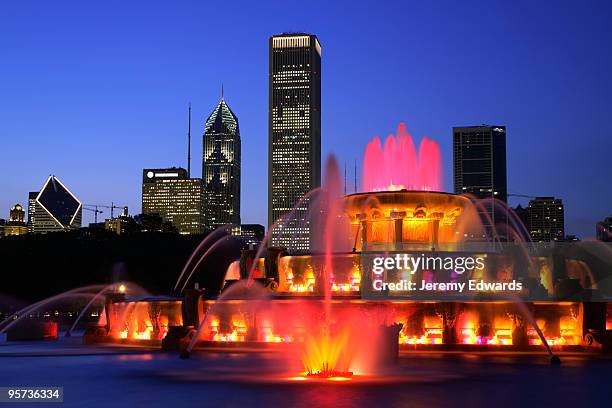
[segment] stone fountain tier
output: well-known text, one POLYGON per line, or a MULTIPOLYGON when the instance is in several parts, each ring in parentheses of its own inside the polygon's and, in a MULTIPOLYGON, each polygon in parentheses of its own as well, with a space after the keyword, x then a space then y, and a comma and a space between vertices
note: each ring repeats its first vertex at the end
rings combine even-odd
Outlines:
POLYGON ((452 222, 468 207, 472 206, 471 200, 464 196, 450 193, 425 191, 399 190, 393 191, 369 192, 352 194, 344 197, 345 211, 352 220, 377 219, 434 219, 452 222))
POLYGON ((472 202, 466 196, 442 192, 399 190, 362 193, 353 194, 344 197, 344 211, 350 221, 356 250, 362 250, 373 244, 423 243, 432 244, 462 241, 463 229, 458 222, 460 217, 466 218, 475 216, 475 212, 472 202))

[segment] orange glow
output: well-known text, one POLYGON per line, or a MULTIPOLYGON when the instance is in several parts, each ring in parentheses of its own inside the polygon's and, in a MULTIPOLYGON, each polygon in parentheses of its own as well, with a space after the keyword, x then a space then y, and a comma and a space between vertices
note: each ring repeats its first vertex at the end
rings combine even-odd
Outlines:
POLYGON ((478 316, 474 313, 469 313, 460 330, 460 340, 462 344, 496 345, 512 345, 512 336, 513 324, 511 318, 499 316, 495 318, 491 328, 492 336, 482 336, 478 335, 479 329, 478 316))
POLYGON ((347 372, 348 368, 348 363, 343 354, 347 349, 349 338, 349 333, 348 329, 341 330, 338 334, 332 335, 327 328, 323 328, 318 335, 307 333, 302 347, 302 361, 305 369, 309 375, 332 373, 333 372, 347 372))
POLYGON ((180 302, 126 302, 113 305, 114 312, 114 316, 111 321, 120 326, 111 331, 112 336, 119 339, 138 340, 162 340, 167 333, 170 325, 182 325, 182 319, 180 302))
POLYGON ((312 268, 308 268, 304 275, 304 282, 299 283, 294 281, 294 276, 293 272, 289 269, 286 274, 286 279, 289 290, 289 292, 295 292, 299 293, 312 292, 314 291, 315 281, 315 277, 312 268))
POLYGON ((293 342, 293 338, 292 336, 288 336, 284 337, 280 335, 274 334, 274 333, 271 327, 263 327, 262 329, 264 342, 271 343, 293 342))
POLYGON ((304 376, 296 376, 292 377, 289 377, 288 380, 295 381, 304 381, 308 380, 308 378, 304 376))
MULTIPOLYGON (((559 336, 554 336, 544 335, 549 346, 553 347, 569 345, 576 345, 580 344, 580 337, 578 334, 577 320, 571 316, 561 316, 559 324, 559 336)), ((534 328, 528 329, 529 343, 531 345, 542 345, 542 342, 534 328)), ((537 323, 540 328, 543 328, 546 335, 546 322, 542 319, 538 319, 537 323)))
POLYGON ((423 344, 442 344, 442 329, 436 328, 431 328, 429 329, 425 329, 425 334, 419 337, 415 336, 409 336, 402 332, 400 332, 400 336, 399 340, 400 344, 408 344, 412 345, 423 344))
MULTIPOLYGON (((404 330, 401 331, 399 335, 399 343, 402 344, 416 345, 435 344, 442 344, 442 336, 443 332, 442 325, 442 319, 437 316, 425 316, 423 320, 423 326, 424 333, 422 336, 410 335, 404 330)), ((409 324, 405 324, 406 328, 409 324)))
POLYGON ((330 377, 326 379, 329 381, 349 381, 353 379, 350 377, 346 377, 338 376, 336 377, 330 377))
POLYGON ((457 228, 462 231, 462 226, 457 226, 457 218, 469 208, 469 218, 475 218, 470 201, 465 197, 451 194, 420 191, 402 191, 402 186, 390 185, 388 191, 356 194, 345 197, 345 211, 353 228, 353 234, 357 233, 358 225, 362 225, 359 234, 360 238, 357 242, 357 250, 361 248, 363 239, 367 236, 367 242, 378 243, 395 243, 398 239, 402 242, 456 242, 462 239, 462 234, 455 234, 457 228))

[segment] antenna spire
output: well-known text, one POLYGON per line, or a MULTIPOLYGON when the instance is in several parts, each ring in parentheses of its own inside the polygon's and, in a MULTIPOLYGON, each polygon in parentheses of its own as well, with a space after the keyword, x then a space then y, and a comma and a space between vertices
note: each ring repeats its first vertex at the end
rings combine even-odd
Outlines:
POLYGON ((224 86, 222 82, 221 89, 221 100, 224 100, 224 86))
POLYGON ((190 147, 190 143, 191 135, 190 137, 191 119, 191 102, 189 102, 188 113, 188 163, 187 168, 188 166, 187 172, 188 178, 191 178, 190 174, 191 158, 190 147))

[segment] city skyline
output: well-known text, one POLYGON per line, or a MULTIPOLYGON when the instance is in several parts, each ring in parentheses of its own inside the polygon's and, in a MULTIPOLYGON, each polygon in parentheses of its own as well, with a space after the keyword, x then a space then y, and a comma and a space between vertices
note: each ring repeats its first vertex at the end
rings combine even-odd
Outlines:
MULTIPOLYGON (((341 11, 330 5, 320 22, 312 22, 312 14, 280 24, 255 24, 248 39, 242 38, 238 47, 198 42, 209 32, 170 25, 170 38, 163 38, 161 50, 144 48, 139 62, 130 54, 143 44, 149 32, 126 35, 127 19, 116 22, 129 41, 115 53, 108 45, 112 41, 100 36, 103 18, 68 20, 83 9, 64 10, 46 5, 28 18, 38 28, 16 46, 1 45, 9 63, 0 69, 6 96, 0 104, 0 129, 7 152, 17 152, 1 163, 3 174, 18 174, 10 170, 19 168, 19 177, 4 176, 0 208, 8 209, 17 202, 26 206, 28 191, 36 190, 50 173, 58 175, 85 204, 113 202, 129 206, 132 213, 140 213, 139 188, 142 167, 186 166, 186 127, 185 112, 188 101, 193 101, 195 127, 191 130, 197 135, 222 82, 231 92, 230 104, 240 114, 243 134, 243 175, 243 222, 266 224, 267 37, 297 25, 319 36, 324 44, 322 137, 323 157, 333 151, 350 170, 355 159, 360 163, 365 143, 375 135, 385 137, 403 120, 413 135, 426 134, 440 142, 444 159, 445 191, 452 191, 452 127, 502 122, 508 129, 508 193, 541 196, 551 195, 563 199, 566 209, 566 232, 584 237, 595 236, 595 223, 609 215, 612 192, 607 187, 610 170, 605 157, 610 145, 606 132, 607 91, 611 80, 604 74, 610 67, 610 57, 596 51, 606 48, 607 40, 595 36, 601 43, 583 51, 581 44, 602 29, 608 9, 596 15, 564 6, 546 21, 534 19, 542 9, 524 6, 528 19, 513 29, 511 22, 518 22, 518 10, 495 7, 483 12, 495 21, 505 21, 500 31, 483 40, 468 24, 483 15, 468 18, 453 41, 450 27, 438 35, 426 30, 433 51, 428 51, 411 36, 421 27, 414 16, 432 14, 440 21, 450 21, 454 6, 440 14, 414 6, 398 7, 396 15, 413 16, 415 27, 401 29, 380 23, 374 10, 372 27, 357 41, 350 37, 356 33, 332 29, 332 21, 341 11), (44 12, 65 13, 69 28, 80 27, 94 46, 76 39, 60 49, 45 48, 46 42, 71 35, 69 30, 38 20, 44 12), (219 62, 231 54, 225 48, 256 61, 257 68, 220 63, 213 69, 201 70, 206 61, 189 53, 220 54, 219 62), (169 62, 171 76, 154 66, 167 58, 179 60, 178 51, 186 52, 194 66, 169 62), (371 61, 364 61, 365 67, 348 64, 359 46, 373 52, 371 61), (459 92, 471 86, 486 90, 497 104, 459 92), (185 32, 194 36, 176 51, 171 50, 185 32), (470 57, 491 48, 486 59, 473 65, 470 57), (50 51, 62 54, 55 66, 43 58, 50 51), (564 21, 571 21, 578 27, 571 36, 563 31, 564 21), (97 72, 92 66, 107 56, 115 56, 97 72), (37 65, 26 63, 31 57, 26 52, 43 57, 37 65), (124 101, 116 100, 117 87, 126 87, 124 101), (391 38, 391 44, 377 49, 373 46, 391 38), (464 60, 451 59, 469 51, 464 60), (16 67, 29 67, 17 76, 16 67), (91 83, 98 72, 101 83, 91 83), (50 39, 40 38, 46 28, 50 39), (184 78, 175 74, 186 69, 184 78)), ((0 33, 15 35, 28 10, 19 15, 9 8, 7 16, 17 17, 0 27, 0 33)), ((162 17, 159 9, 145 11, 152 24, 162 17)), ((196 137, 191 151, 202 151, 196 137)), ((247 18, 248 10, 239 12, 238 20, 247 18)), ((460 15, 475 11, 467 7, 460 15)), ((200 174, 196 165, 191 173, 200 174)), ((91 214, 84 214, 86 225, 91 214)))

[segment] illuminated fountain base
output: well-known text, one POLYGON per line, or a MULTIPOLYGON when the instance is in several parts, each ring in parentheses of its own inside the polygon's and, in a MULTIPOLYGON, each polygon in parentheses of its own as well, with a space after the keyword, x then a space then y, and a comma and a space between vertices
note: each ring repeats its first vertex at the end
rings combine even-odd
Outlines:
MULTIPOLYGON (((399 326, 393 345, 388 341, 376 353, 390 349, 389 354, 396 355, 398 350, 470 350, 487 351, 520 350, 543 351, 542 340, 533 324, 541 328, 546 342, 553 350, 595 350, 607 347, 610 326, 606 303, 577 299, 570 301, 555 300, 556 282, 581 283, 584 277, 573 272, 566 276, 552 275, 552 259, 531 257, 530 262, 537 267, 517 272, 510 266, 491 271, 485 270, 471 276, 475 279, 490 277, 504 281, 521 278, 531 292, 552 300, 539 302, 520 300, 525 293, 516 294, 514 301, 484 293, 449 301, 405 297, 373 300, 363 296, 363 288, 371 285, 367 270, 363 270, 368 251, 384 251, 391 254, 408 251, 448 253, 464 250, 464 244, 482 233, 477 227, 478 214, 469 198, 453 194, 403 190, 399 191, 354 194, 343 198, 342 205, 345 217, 334 232, 341 231, 354 252, 290 256, 281 248, 268 248, 267 258, 255 259, 255 251, 245 251, 242 258, 230 266, 222 294, 213 294, 188 288, 183 299, 160 298, 127 300, 118 297, 107 302, 107 340, 137 344, 163 340, 165 348, 209 347, 282 348, 308 344, 310 337, 324 327, 340 332, 349 327, 348 339, 338 349, 356 350, 373 347, 358 343, 369 338, 380 327, 399 326), (246 289, 252 282, 239 278, 251 275, 245 266, 254 264, 256 282, 250 291, 246 289), (332 299, 325 301, 326 278, 332 299), (324 272, 327 267, 332 271, 327 276, 324 272)), ((325 357, 317 357, 314 363, 303 363, 311 377, 347 377, 353 366, 333 364, 325 357)), ((486 253, 498 265, 507 265, 508 258, 506 254, 486 253)), ((432 271, 419 271, 415 279, 434 280, 432 271)), ((340 362, 343 356, 334 356, 340 362)))
MULTIPOLYGON (((401 324, 397 339, 399 350, 526 350, 542 351, 542 343, 534 328, 529 325, 511 302, 475 302, 453 303, 417 302, 389 302, 365 301, 352 296, 332 300, 331 312, 335 317, 332 324, 342 326, 343 322, 358 320, 369 327, 392 323, 401 324)), ((272 297, 264 303, 238 299, 212 300, 199 300, 200 316, 207 316, 196 347, 247 348, 290 348, 292 344, 306 342, 312 329, 323 326, 324 300, 319 297, 311 296, 302 298, 272 297)), ((155 330, 144 302, 114 302, 116 316, 124 316, 120 328, 112 328, 104 340, 125 344, 160 345, 167 332, 177 330, 182 338, 174 347, 184 349, 195 333, 196 326, 182 326, 181 306, 180 301, 171 302, 171 307, 161 308, 160 321, 174 324, 162 324, 155 330)), ((588 331, 583 325, 585 307, 579 302, 542 302, 528 305, 549 344, 555 350, 584 350, 598 346, 597 342, 589 342, 588 331)), ((327 371, 322 367, 312 367, 311 373, 327 371)))

